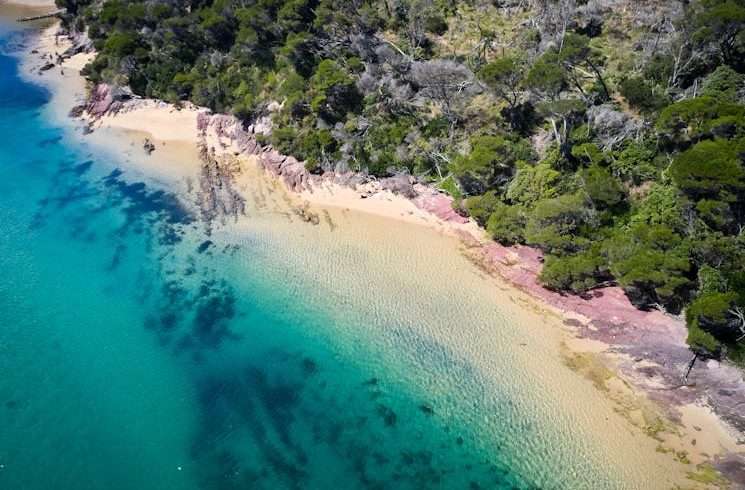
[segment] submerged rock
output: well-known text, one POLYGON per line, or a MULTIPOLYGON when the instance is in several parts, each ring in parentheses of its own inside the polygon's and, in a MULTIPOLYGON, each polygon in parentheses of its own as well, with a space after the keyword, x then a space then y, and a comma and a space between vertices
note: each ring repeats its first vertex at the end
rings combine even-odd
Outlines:
POLYGON ((143 148, 149 156, 156 149, 155 145, 149 138, 145 138, 143 145, 143 148))

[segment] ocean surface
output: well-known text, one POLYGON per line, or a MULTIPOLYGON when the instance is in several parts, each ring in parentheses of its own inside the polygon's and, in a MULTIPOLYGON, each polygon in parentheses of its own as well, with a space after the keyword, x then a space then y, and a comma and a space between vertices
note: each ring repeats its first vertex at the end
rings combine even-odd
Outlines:
POLYGON ((255 188, 243 223, 202 223, 189 192, 192 182, 169 185, 135 170, 133 160, 159 157, 132 150, 124 157, 89 144, 78 132, 55 125, 47 115, 49 92, 20 78, 15 54, 26 44, 28 33, 0 21, 0 384, 0 488, 9 490, 180 489, 576 489, 635 488, 646 479, 655 488, 652 474, 640 463, 615 459, 612 441, 630 437, 613 415, 591 385, 554 361, 543 361, 540 324, 514 315, 515 305, 500 306, 493 296, 495 288, 446 241, 412 239, 412 226, 372 219, 364 223, 341 211, 315 227, 294 218, 268 183, 255 188), (553 394, 567 384, 569 395, 553 394))

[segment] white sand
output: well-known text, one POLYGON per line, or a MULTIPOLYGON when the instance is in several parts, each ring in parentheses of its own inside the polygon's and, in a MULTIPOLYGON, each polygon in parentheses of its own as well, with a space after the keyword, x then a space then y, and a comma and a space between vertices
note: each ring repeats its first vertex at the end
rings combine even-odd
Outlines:
POLYGON ((178 141, 194 143, 198 140, 197 121, 198 110, 192 107, 179 109, 170 104, 151 100, 137 101, 133 108, 120 112, 115 115, 108 115, 95 121, 93 128, 114 128, 123 130, 146 132, 152 139, 163 141, 178 141))
POLYGON ((8 5, 12 5, 25 7, 38 8, 47 8, 52 10, 57 8, 54 1, 48 0, 0 0, 0 6, 8 5))

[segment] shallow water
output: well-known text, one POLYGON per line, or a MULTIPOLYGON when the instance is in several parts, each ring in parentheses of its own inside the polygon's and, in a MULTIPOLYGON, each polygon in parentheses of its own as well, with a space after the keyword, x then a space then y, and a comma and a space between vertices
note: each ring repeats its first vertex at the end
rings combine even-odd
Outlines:
POLYGON ((590 383, 564 368, 556 354, 557 341, 544 316, 525 311, 461 256, 452 240, 400 223, 330 209, 318 227, 295 219, 281 192, 254 170, 247 180, 248 216, 239 223, 215 223, 209 235, 194 210, 193 182, 151 180, 137 170, 138 161, 149 158, 139 151, 111 154, 48 121, 49 93, 18 78, 16 59, 8 55, 23 43, 24 35, 0 23, 0 224, 0 488, 17 489, 353 489, 666 488, 669 467, 659 454, 627 454, 632 447, 654 447, 625 424, 590 383))

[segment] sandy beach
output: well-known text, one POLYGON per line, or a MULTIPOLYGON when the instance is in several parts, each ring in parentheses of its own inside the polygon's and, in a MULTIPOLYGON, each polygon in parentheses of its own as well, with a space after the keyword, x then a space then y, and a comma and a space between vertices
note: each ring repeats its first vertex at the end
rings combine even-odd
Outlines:
MULTIPOLYGON (((540 334, 542 347, 558 362, 569 366, 583 385, 592 385, 595 394, 569 393, 568 403, 598 403, 599 398, 607 401, 606 412, 615 414, 614 427, 622 427, 624 436, 613 444, 619 455, 629 454, 636 464, 658 465, 666 483, 688 487, 713 488, 721 482, 712 477, 711 464, 725 472, 729 468, 734 476, 745 467, 730 462, 732 457, 745 458, 742 433, 721 418, 705 400, 719 385, 712 386, 711 393, 699 385, 670 392, 671 376, 685 365, 664 366, 664 360, 636 348, 640 342, 667 339, 678 353, 684 352, 685 330, 682 320, 657 312, 636 312, 617 287, 609 289, 589 300, 564 296, 537 287, 536 278, 541 258, 526 247, 506 248, 487 241, 483 231, 474 222, 437 211, 448 198, 427 194, 427 199, 409 199, 369 183, 352 188, 329 180, 317 180, 294 193, 259 168, 261 154, 241 154, 236 145, 213 128, 199 130, 199 120, 206 110, 187 104, 180 108, 158 101, 135 99, 113 114, 74 122, 67 116, 72 108, 85 102, 88 88, 78 71, 93 57, 88 53, 75 54, 48 71, 39 72, 40 65, 71 47, 69 39, 56 36, 56 26, 44 31, 23 64, 30 80, 46 85, 52 93, 51 111, 60 124, 73 124, 71 131, 82 133, 85 125, 94 131, 85 137, 96 144, 133 155, 132 161, 154 162, 152 166, 140 170, 177 183, 196 178, 201 166, 197 147, 204 143, 219 158, 234 158, 240 171, 235 174, 235 188, 246 194, 258 187, 270 194, 282 213, 307 208, 320 223, 308 234, 322 242, 330 240, 327 228, 346 227, 361 240, 390 233, 419 235, 416 246, 426 246, 425 240, 444 235, 438 247, 448 247, 453 255, 468 257, 472 269, 467 272, 488 278, 482 286, 500 299, 509 298, 516 315, 524 315, 526 321, 551 326, 540 334), (145 140, 153 143, 155 158, 143 158, 145 140), (633 333, 626 327, 640 325, 633 333)), ((735 376, 734 368, 714 362, 698 367, 701 385, 709 379, 722 380, 735 376)), ((494 339, 462 344, 463 352, 488 371, 490 364, 482 348, 494 339)), ((48 1, 30 1, 23 5, 48 6, 48 1)), ((603 432, 603 422, 595 420, 597 431, 603 432)), ((456 346, 463 341, 453 338, 446 340, 456 346)), ((741 386, 742 380, 732 379, 733 386, 741 386)), ((648 488, 664 488, 656 483, 648 488)))

